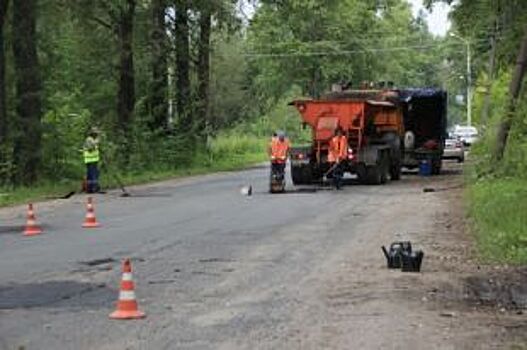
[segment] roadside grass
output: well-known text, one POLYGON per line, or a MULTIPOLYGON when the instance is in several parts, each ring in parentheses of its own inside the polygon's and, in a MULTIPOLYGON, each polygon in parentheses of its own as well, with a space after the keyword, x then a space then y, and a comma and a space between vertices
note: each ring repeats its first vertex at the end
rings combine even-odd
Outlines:
POLYGON ((468 187, 469 211, 474 226, 477 244, 482 258, 487 261, 515 264, 527 264, 527 180, 503 178, 501 179, 487 179, 476 182, 468 187))
MULTIPOLYGON (((101 171, 100 182, 103 189, 119 188, 119 181, 126 186, 159 181, 181 177, 224 171, 238 170, 261 163, 267 159, 265 147, 267 141, 263 138, 258 138, 245 135, 237 135, 233 133, 220 135, 212 141, 208 149, 198 151, 189 165, 182 167, 176 167, 165 164, 160 164, 149 168, 126 172, 111 171, 104 168, 101 171)), ((82 174, 78 180, 69 179, 55 183, 48 181, 30 187, 0 188, 0 207, 14 205, 29 202, 36 202, 61 197, 72 191, 80 191, 82 186, 82 174)))

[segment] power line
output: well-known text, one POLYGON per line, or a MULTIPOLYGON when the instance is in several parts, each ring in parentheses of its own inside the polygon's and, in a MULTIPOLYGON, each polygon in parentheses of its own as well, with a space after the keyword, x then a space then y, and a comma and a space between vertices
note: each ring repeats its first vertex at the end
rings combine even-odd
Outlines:
MULTIPOLYGON (((348 55, 364 53, 387 52, 401 51, 416 50, 421 50, 435 48, 446 45, 416 45, 414 46, 407 46, 384 48, 368 48, 353 50, 343 50, 323 52, 300 52, 278 53, 256 53, 252 52, 246 53, 242 53, 234 55, 223 55, 227 57, 232 56, 255 57, 300 57, 323 56, 331 56, 348 55)), ((460 46, 465 45, 460 43, 452 43, 449 45, 460 46)))
MULTIPOLYGON (((318 41, 302 41, 278 42, 254 45, 255 48, 281 48, 289 46, 294 46, 298 47, 303 45, 308 46, 316 46, 331 45, 335 46, 340 45, 351 45, 359 43, 362 41, 372 42, 374 40, 391 41, 393 40, 386 40, 385 36, 381 38, 377 37, 370 39, 352 39, 345 41, 322 40, 318 41)), ((474 44, 488 43, 488 39, 475 39, 470 42, 474 44)), ((435 45, 456 45, 459 43, 453 42, 448 43, 442 42, 435 45)), ((408 42, 414 42, 422 40, 412 40, 407 38, 401 41, 400 39, 401 43, 408 42)))

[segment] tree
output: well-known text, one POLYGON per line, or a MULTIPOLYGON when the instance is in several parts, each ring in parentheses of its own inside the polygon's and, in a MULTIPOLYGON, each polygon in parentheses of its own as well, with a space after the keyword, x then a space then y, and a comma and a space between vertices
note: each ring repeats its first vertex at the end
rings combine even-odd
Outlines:
POLYGON ((168 81, 167 74, 168 70, 167 55, 168 51, 167 43, 165 11, 166 11, 166 0, 153 0, 151 5, 152 25, 151 43, 152 47, 152 53, 151 68, 152 78, 150 96, 150 110, 151 116, 150 127, 154 130, 159 128, 163 129, 167 127, 168 115, 168 102, 167 95, 168 81))
POLYGON ((200 35, 199 39, 198 66, 198 91, 197 114, 199 118, 198 125, 198 131, 202 133, 205 131, 206 126, 210 123, 209 116, 209 97, 210 77, 210 42, 211 30, 212 12, 209 4, 205 4, 201 10, 199 21, 199 27, 200 35))
POLYGON ((175 28, 174 32, 175 38, 176 60, 176 107, 179 120, 179 125, 182 130, 188 131, 193 129, 193 123, 190 111, 191 100, 190 97, 190 73, 189 28, 189 5, 187 0, 175 0, 175 28))
POLYGON ((116 24, 119 44, 119 81, 117 99, 118 122, 127 135, 131 123, 133 119, 133 113, 135 105, 135 83, 134 74, 133 43, 134 17, 136 4, 134 0, 126 0, 119 5, 116 24))
POLYGON ((433 38, 424 24, 413 18, 410 5, 404 0, 377 1, 349 0, 335 1, 265 0, 257 10, 250 24, 248 32, 248 47, 252 54, 250 64, 252 85, 255 95, 261 97, 260 104, 265 106, 279 98, 294 85, 301 87, 304 95, 318 96, 328 90, 333 83, 351 81, 356 88, 361 81, 393 81, 399 86, 438 86, 441 57, 438 47, 441 41, 433 38))
MULTIPOLYGON (((134 43, 134 25, 136 6, 136 0, 117 0, 113 1, 99 0, 95 2, 88 0, 76 0, 76 11, 79 17, 83 16, 93 23, 97 23, 101 27, 111 32, 112 38, 117 41, 114 44, 117 49, 117 101, 116 105, 117 117, 117 123, 124 136, 128 136, 130 126, 133 121, 133 116, 136 99, 135 92, 135 78, 134 55, 133 47, 134 43)), ((86 33, 91 37, 96 37, 96 33, 90 33, 86 33)), ((112 54, 112 50, 105 50, 107 54, 112 54)), ((104 39, 108 42, 108 37, 104 39)), ((83 22, 84 18, 79 20, 83 22)))
POLYGON ((16 110, 18 115, 14 149, 14 158, 17 170, 16 182, 28 185, 34 183, 37 179, 41 156, 41 102, 41 85, 39 65, 37 53, 36 22, 36 0, 25 0, 13 2, 13 15, 12 26, 14 63, 16 75, 16 110))
MULTIPOLYGON (((5 76, 6 65, 5 60, 4 29, 4 25, 7 13, 8 6, 9 0, 0 0, 0 146, 4 145, 6 141, 8 134, 8 123, 6 103, 5 76)), ((0 163, 2 160, 2 151, 0 148, 0 163)))

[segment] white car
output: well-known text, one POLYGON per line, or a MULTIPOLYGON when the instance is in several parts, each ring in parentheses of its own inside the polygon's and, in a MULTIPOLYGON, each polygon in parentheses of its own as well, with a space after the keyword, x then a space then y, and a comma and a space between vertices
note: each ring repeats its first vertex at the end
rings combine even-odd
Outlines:
POLYGON ((472 126, 464 126, 456 125, 452 133, 452 136, 461 140, 464 144, 465 145, 469 146, 476 142, 478 139, 478 132, 476 128, 472 126))
POLYGON ((445 140, 445 146, 443 155, 442 159, 456 159, 459 163, 464 162, 464 153, 465 151, 464 146, 462 141, 456 138, 450 138, 445 140))

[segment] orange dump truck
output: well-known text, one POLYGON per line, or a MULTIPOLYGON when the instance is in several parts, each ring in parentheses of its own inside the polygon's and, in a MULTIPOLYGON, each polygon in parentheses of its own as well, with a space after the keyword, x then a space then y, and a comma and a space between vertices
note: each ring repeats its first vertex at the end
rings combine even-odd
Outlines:
POLYGON ((361 182, 369 184, 383 184, 389 179, 396 180, 400 179, 402 160, 401 140, 404 136, 403 108, 398 102, 398 95, 392 90, 353 90, 336 94, 330 94, 320 100, 296 100, 291 103, 299 112, 305 125, 309 125, 312 130, 312 144, 305 147, 294 147, 291 151, 291 175, 295 185, 320 183, 330 168, 327 158, 329 141, 338 127, 343 130, 348 139, 348 156, 343 167, 344 172, 356 174, 361 182))
POLYGON ((318 100, 309 99, 303 100, 296 100, 291 103, 299 112, 305 125, 311 126, 312 132, 312 143, 308 146, 291 148, 291 173, 294 185, 320 183, 330 168, 327 160, 328 144, 336 128, 340 127, 345 133, 348 139, 348 158, 343 167, 343 171, 358 175, 360 182, 368 184, 383 184, 389 179, 399 181, 402 167, 414 168, 424 161, 430 164, 432 174, 439 174, 444 147, 447 121, 446 117, 447 95, 443 90, 431 88, 412 88, 399 90, 392 89, 376 90, 348 90, 329 94, 318 100))

